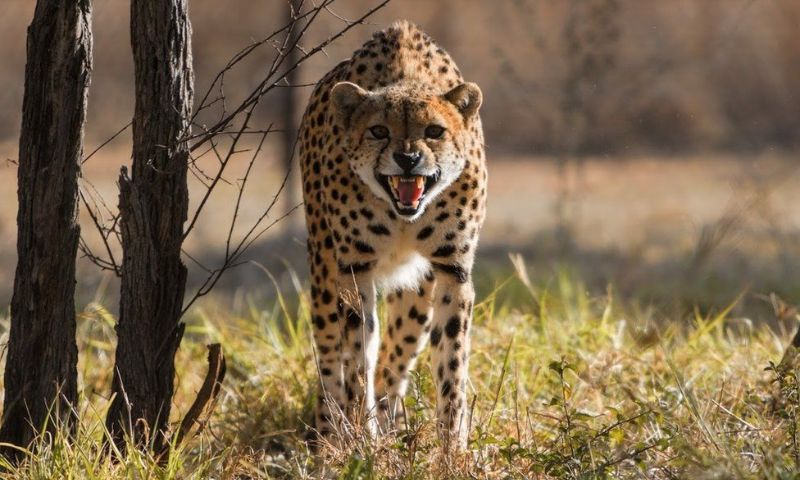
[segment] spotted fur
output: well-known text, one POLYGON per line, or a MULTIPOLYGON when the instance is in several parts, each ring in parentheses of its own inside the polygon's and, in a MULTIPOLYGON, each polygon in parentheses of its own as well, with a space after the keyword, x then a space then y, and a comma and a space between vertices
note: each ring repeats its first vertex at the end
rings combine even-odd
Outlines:
POLYGON ((477 85, 466 83, 451 57, 413 24, 401 21, 378 33, 349 59, 340 63, 321 80, 311 95, 299 136, 311 282, 312 315, 321 382, 316 411, 316 430, 327 438, 343 438, 358 424, 372 432, 392 428, 401 416, 409 375, 427 342, 431 344, 432 371, 437 393, 437 427, 444 441, 463 445, 466 438, 465 396, 474 292, 470 274, 485 210, 487 177, 482 129, 478 111, 482 98, 477 85), (387 179, 410 171, 425 180, 425 191, 417 209, 401 205, 387 179), (379 291, 383 293, 388 313, 382 342, 376 306, 379 291), (420 162, 411 170, 402 170, 396 154, 413 152, 420 162), (440 138, 433 138, 440 131, 427 128, 432 125, 445 128, 440 138))

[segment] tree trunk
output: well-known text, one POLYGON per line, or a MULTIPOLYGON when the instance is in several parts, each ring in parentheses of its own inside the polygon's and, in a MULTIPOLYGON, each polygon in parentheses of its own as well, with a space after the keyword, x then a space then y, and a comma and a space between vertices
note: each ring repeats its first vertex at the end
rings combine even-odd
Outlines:
MULTIPOLYGON (((295 184, 295 179, 292 174, 294 148, 297 128, 296 122, 297 98, 295 91, 299 76, 299 66, 286 74, 285 79, 289 85, 283 93, 282 112, 284 127, 284 148, 283 157, 285 174, 289 176, 283 191, 286 213, 294 207, 297 196, 295 184)), ((300 21, 292 31, 287 45, 289 49, 286 56, 285 63, 289 69, 299 61, 298 50, 296 46, 298 39, 298 32, 301 27, 300 21)), ((291 22, 292 18, 297 15, 302 4, 301 0, 288 0, 287 5, 287 22, 291 22)), ((286 218, 289 228, 291 228, 294 216, 286 218)))
POLYGON ((119 204, 123 253, 120 314, 117 328, 118 341, 114 377, 112 388, 114 396, 106 421, 114 442, 123 450, 126 432, 138 446, 152 445, 158 452, 164 443, 173 390, 174 356, 182 337, 184 325, 180 321, 185 289, 187 271, 181 260, 181 247, 188 206, 187 171, 189 154, 186 142, 180 140, 189 134, 193 92, 191 33, 187 0, 131 0, 131 34, 135 71, 135 109, 133 123, 133 156, 131 177, 123 167, 119 178, 120 190, 119 204))
MULTIPOLYGON (((75 262, 80 231, 77 222, 78 179, 83 145, 83 133, 92 62, 91 0, 62 1, 56 0, 38 0, 27 36, 27 58, 18 172, 17 264, 11 308, 11 324, 5 380, 3 423, 0 429, 0 441, 24 447, 34 438, 52 410, 54 415, 47 423, 47 431, 53 431, 61 420, 74 425, 70 407, 77 400, 77 349, 75 341, 75 262)), ((3 454, 16 456, 17 450, 3 447, 3 454)))

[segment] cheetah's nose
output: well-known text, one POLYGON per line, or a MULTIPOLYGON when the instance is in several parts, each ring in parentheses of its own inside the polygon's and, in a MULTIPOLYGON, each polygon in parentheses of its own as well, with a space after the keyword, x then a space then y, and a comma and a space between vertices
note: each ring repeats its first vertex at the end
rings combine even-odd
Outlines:
POLYGON ((401 167, 406 175, 411 174, 411 172, 420 162, 423 156, 418 152, 411 152, 407 153, 397 152, 393 154, 393 158, 397 164, 401 167))

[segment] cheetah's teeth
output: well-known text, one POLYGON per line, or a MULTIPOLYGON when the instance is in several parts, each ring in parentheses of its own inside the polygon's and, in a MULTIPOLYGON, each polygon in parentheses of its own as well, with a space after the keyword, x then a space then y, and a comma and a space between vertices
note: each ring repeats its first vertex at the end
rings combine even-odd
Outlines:
POLYGON ((425 198, 425 191, 427 184, 427 177, 420 175, 409 176, 399 175, 389 175, 386 178, 390 192, 398 208, 403 209, 411 208, 415 210, 419 208, 422 199, 425 198))

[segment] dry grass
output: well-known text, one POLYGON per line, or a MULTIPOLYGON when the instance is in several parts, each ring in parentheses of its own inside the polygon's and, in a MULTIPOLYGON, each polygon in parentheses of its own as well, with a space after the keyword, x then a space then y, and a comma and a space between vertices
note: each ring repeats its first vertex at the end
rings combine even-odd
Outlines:
POLYGON ((797 431, 798 370, 791 365, 764 370, 780 357, 795 323, 778 324, 778 330, 732 315, 729 308, 685 318, 664 318, 651 308, 619 299, 610 287, 607 294, 593 295, 578 280, 562 273, 538 285, 529 282, 522 259, 514 258, 518 273, 501 284, 476 305, 470 387, 472 422, 469 450, 460 456, 442 457, 431 422, 433 391, 427 361, 415 376, 407 404, 412 435, 384 437, 375 443, 361 437, 344 449, 327 449, 316 459, 305 446, 315 374, 307 307, 300 288, 269 306, 242 301, 234 310, 211 307, 194 309, 188 319, 187 335, 179 353, 175 419, 187 408, 203 377, 204 344, 221 341, 228 357, 228 375, 221 401, 204 432, 172 455, 169 465, 159 466, 149 456, 137 454, 113 465, 98 452, 110 375, 114 318, 98 305, 89 305, 79 321, 81 356, 81 428, 76 442, 69 444, 60 437, 40 448, 27 462, 4 473, 5 478, 584 478, 607 477, 662 478, 790 478, 800 465, 797 431))

